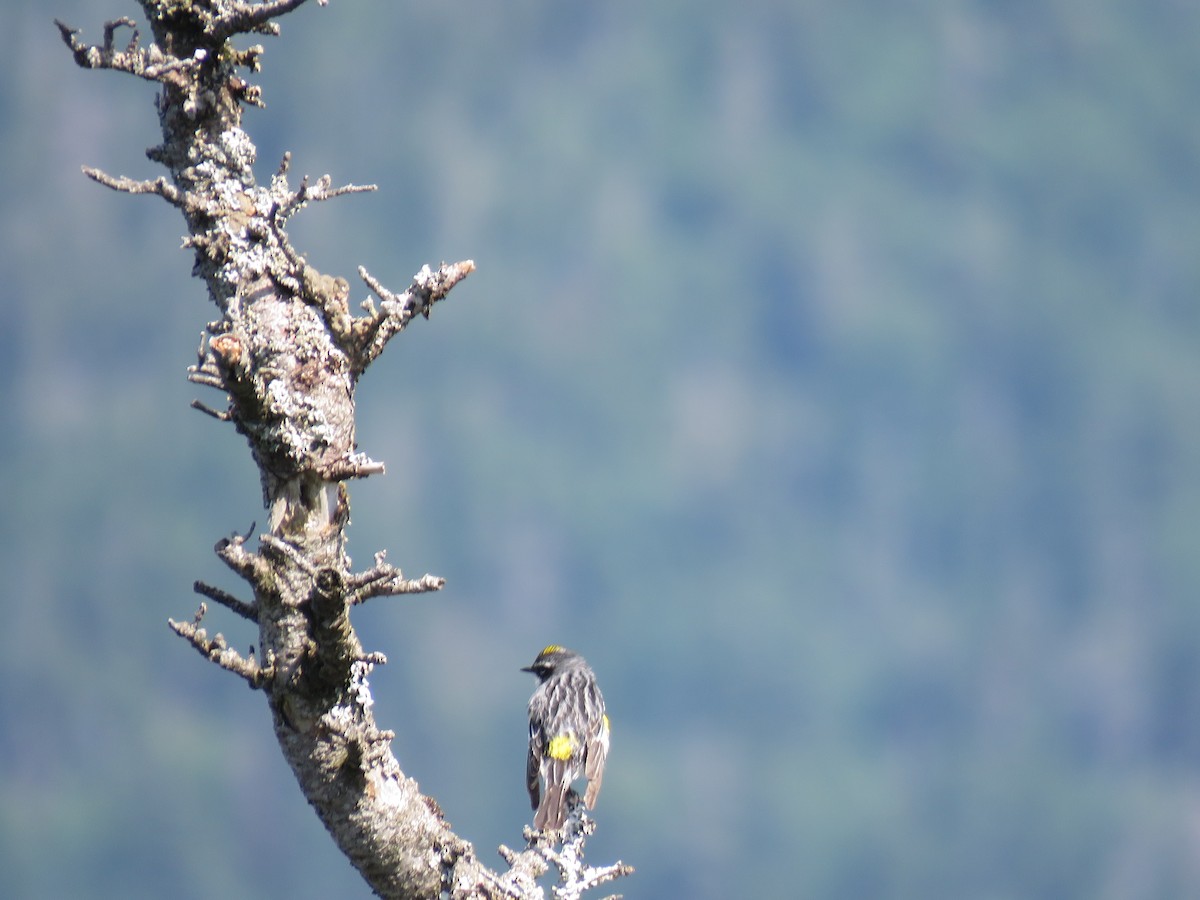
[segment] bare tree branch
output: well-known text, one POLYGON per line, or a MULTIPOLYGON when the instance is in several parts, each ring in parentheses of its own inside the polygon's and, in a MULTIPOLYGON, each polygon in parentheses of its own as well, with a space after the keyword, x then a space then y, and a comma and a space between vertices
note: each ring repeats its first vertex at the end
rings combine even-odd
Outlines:
POLYGON ((191 408, 195 409, 213 418, 223 422, 231 421, 232 418, 228 410, 222 411, 214 409, 194 398, 190 403, 191 408))
POLYGON ((587 837, 594 833, 596 823, 588 814, 579 797, 573 791, 570 797, 572 804, 560 834, 539 832, 527 827, 523 833, 529 847, 521 853, 515 853, 505 845, 500 847, 501 855, 510 866, 510 873, 500 881, 511 889, 537 879, 552 865, 559 871, 558 884, 553 887, 554 900, 577 900, 587 891, 633 873, 633 867, 619 861, 611 865, 596 867, 584 863, 584 847, 587 837), (561 838, 561 849, 556 851, 557 838, 561 838))
POLYGON ((192 585, 195 592, 204 595, 228 608, 242 617, 254 622, 258 622, 258 612, 254 605, 241 600, 221 589, 198 580, 192 585))
MULTIPOLYGON (((277 211, 277 221, 281 223, 285 221, 310 202, 319 202, 350 194, 372 192, 378 190, 377 185, 359 185, 349 184, 333 189, 331 176, 327 174, 318 179, 316 187, 310 189, 307 175, 302 179, 300 187, 296 191, 289 194, 285 202, 279 205, 277 211)), ((274 177, 286 191, 285 166, 274 177)), ((285 155, 285 163, 290 162, 290 155, 285 155)))
POLYGON ((304 0, 204 0, 139 0, 154 40, 144 47, 132 18, 113 19, 104 26, 101 46, 86 45, 75 30, 58 22, 59 33, 80 67, 120 71, 161 85, 155 103, 163 140, 146 154, 168 171, 164 177, 140 181, 85 168, 87 176, 117 192, 158 195, 181 211, 188 232, 183 243, 219 314, 203 333, 188 381, 222 390, 229 400, 223 412, 193 401, 194 408, 232 425, 245 438, 259 473, 268 524, 255 553, 248 533, 219 540, 214 552, 253 592, 253 603, 198 580, 193 590, 257 625, 259 652, 243 656, 202 626, 205 604, 192 620, 167 624, 209 661, 265 692, 280 749, 305 795, 337 844, 377 895, 386 898, 544 898, 538 878, 554 866, 560 875, 555 897, 569 898, 632 871, 621 864, 591 868, 582 863, 583 840, 595 825, 577 809, 562 834, 526 832, 527 850, 503 853, 511 868, 501 874, 481 865, 471 844, 454 834, 433 797, 423 795, 392 753, 393 731, 377 727, 368 676, 386 658, 363 648, 350 619, 350 609, 372 597, 437 591, 445 580, 431 575, 409 580, 379 552, 371 569, 353 574, 345 547, 349 510, 348 480, 383 474, 384 465, 357 449, 354 392, 365 370, 416 315, 429 316, 431 308, 476 267, 471 260, 420 269, 406 290, 395 295, 362 268, 358 272, 379 300, 358 317, 350 314, 348 281, 316 271, 291 244, 284 226, 309 203, 374 189, 372 185, 333 187, 330 176, 288 187, 289 153, 268 185, 258 185, 254 169, 258 150, 241 126, 244 108, 261 103, 261 90, 246 77, 259 69, 262 47, 234 47, 235 34, 278 34, 277 17, 297 9, 304 0), (127 45, 118 48, 115 34, 126 27, 133 32, 127 45))
MULTIPOLYGON (((229 3, 230 11, 219 18, 213 30, 222 37, 227 37, 237 33, 246 33, 255 31, 275 36, 279 34, 279 26, 271 20, 294 10, 303 4, 307 0, 273 0, 255 4, 239 2, 229 3)), ((316 0, 321 7, 327 5, 328 0, 316 0)))
POLYGON ((139 181, 122 176, 118 177, 111 176, 98 169, 85 166, 81 168, 86 176, 111 189, 132 194, 155 194, 166 200, 173 205, 178 206, 183 202, 183 196, 179 190, 162 176, 152 181, 147 180, 139 181))
POLYGON ((274 674, 273 666, 261 667, 254 659, 243 657, 227 645, 225 638, 219 633, 210 639, 205 629, 199 625, 206 613, 206 606, 202 603, 192 622, 177 622, 168 618, 168 626, 186 640, 202 655, 222 668, 242 677, 251 688, 258 689, 274 674))
POLYGON ((403 330, 415 315, 419 314, 428 319, 432 306, 444 298, 456 284, 475 270, 475 264, 471 259, 452 264, 442 264, 436 272, 425 266, 414 277, 412 284, 404 293, 397 295, 388 290, 363 267, 359 267, 359 275, 381 301, 381 307, 378 311, 370 300, 363 302, 367 315, 355 320, 353 328, 355 343, 355 369, 362 372, 381 353, 390 339, 403 330))
POLYGON ((360 604, 373 597, 429 592, 439 590, 445 585, 445 579, 427 574, 415 580, 405 579, 401 570, 385 562, 386 551, 379 551, 375 556, 375 565, 370 569, 352 576, 348 580, 348 585, 351 589, 348 601, 353 605, 360 604))
POLYGON ((135 22, 127 16, 105 23, 103 44, 99 47, 85 44, 78 39, 79 32, 56 19, 55 23, 63 40, 71 50, 77 64, 84 68, 117 70, 148 80, 163 81, 176 76, 183 76, 200 65, 205 55, 182 59, 165 54, 155 43, 146 49, 138 48, 139 36, 135 22), (114 48, 115 32, 120 26, 133 29, 132 39, 122 51, 114 48))

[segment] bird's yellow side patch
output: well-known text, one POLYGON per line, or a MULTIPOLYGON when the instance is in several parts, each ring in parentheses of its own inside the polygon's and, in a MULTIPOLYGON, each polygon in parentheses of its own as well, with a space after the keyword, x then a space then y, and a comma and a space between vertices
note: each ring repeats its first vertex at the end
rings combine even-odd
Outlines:
POLYGON ((574 736, 568 733, 556 736, 550 740, 547 750, 547 755, 554 759, 567 761, 571 757, 575 747, 574 736))
POLYGON ((602 717, 602 727, 603 731, 607 732, 611 730, 609 717, 605 713, 602 717))

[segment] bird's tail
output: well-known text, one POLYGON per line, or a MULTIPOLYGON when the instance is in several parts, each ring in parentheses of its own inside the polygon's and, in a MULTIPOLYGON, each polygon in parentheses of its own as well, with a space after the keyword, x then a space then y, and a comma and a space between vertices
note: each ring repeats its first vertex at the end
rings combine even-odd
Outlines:
POLYGON ((540 831, 561 829, 566 817, 566 805, 568 785, 556 780, 547 784, 545 793, 542 797, 534 818, 534 828, 540 831))

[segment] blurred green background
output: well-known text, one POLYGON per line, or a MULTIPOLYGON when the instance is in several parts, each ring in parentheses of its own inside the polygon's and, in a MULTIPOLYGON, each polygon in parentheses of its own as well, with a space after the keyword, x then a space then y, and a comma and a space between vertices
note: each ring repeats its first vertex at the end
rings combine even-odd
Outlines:
MULTIPOLYGON (((625 859, 639 872, 617 887, 628 899, 797 896, 819 900, 1144 900, 1200 896, 1200 10, 1172 0, 933 2, 425 0, 370 4, 336 1, 286 17, 282 39, 265 39, 265 109, 246 115, 264 179, 291 149, 294 173, 379 185, 379 193, 312 207, 296 219, 292 239, 322 271, 352 277, 359 263, 397 289, 425 262, 474 258, 480 270, 390 347, 360 385, 360 444, 389 474, 352 485, 351 553, 361 567, 381 548, 410 575, 445 575, 442 595, 374 602, 354 615, 365 644, 392 660, 373 677, 380 726, 397 729, 396 755, 486 860, 530 818, 522 782, 528 661, 550 640, 579 648, 598 670, 614 721, 613 748, 589 860, 625 859)), ((75 68, 50 20, 57 15, 97 42, 103 20, 141 12, 127 0, 10 3, 0 70, 1 411, 0 894, 19 898, 369 897, 301 797, 274 744, 264 699, 202 660, 165 627, 197 608, 196 577, 246 594, 210 552, 218 538, 262 520, 256 474, 237 434, 186 407, 192 397, 220 403, 183 379, 212 308, 178 244, 183 222, 164 202, 116 195, 82 178, 81 163, 141 178, 159 174, 142 152, 158 139, 151 84, 75 68)), ((257 636, 217 610, 209 618, 239 646, 257 636)))

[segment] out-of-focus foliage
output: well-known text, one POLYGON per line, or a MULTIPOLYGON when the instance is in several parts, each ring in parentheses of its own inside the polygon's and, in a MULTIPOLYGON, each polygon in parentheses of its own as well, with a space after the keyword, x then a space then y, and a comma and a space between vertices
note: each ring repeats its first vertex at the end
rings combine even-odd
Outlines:
MULTIPOLYGON (((408 572, 446 575, 444 594, 355 610, 366 644, 392 659, 374 678, 379 713, 402 762, 480 848, 520 841, 526 677, 515 670, 551 639, 578 647, 598 669, 614 719, 613 749, 590 856, 636 864, 625 897, 1034 900, 1175 898, 1200 893, 1200 553, 1200 17, 1171 0, 904 3, 785 0, 567 3, 426 0, 302 8, 266 46, 266 110, 247 114, 265 179, 290 148, 294 172, 380 184, 380 193, 307 210, 293 236, 319 269, 349 276, 360 263, 397 288, 424 262, 474 257, 480 270, 368 372, 360 391, 362 449, 388 463, 388 476, 353 485, 352 552, 362 565, 381 547, 408 572)), ((136 177, 156 174, 141 152, 157 139, 149 85, 75 69, 49 20, 57 14, 98 40, 102 20, 139 11, 121 0, 66 0, 11 9, 0 67, 0 276, 1 428, 0 873, 15 897, 367 896, 302 801, 275 749, 263 701, 171 639, 164 620, 189 614, 195 577, 236 589, 208 548, 261 515, 256 477, 237 435, 190 411, 183 374, 210 310, 176 241, 183 225, 162 202, 112 195, 78 176, 81 162, 136 177)), ((255 636, 217 611, 210 617, 238 645, 255 636)))

